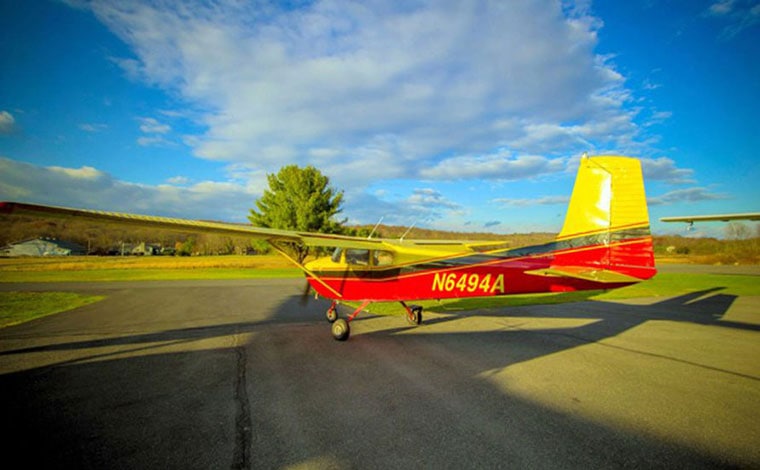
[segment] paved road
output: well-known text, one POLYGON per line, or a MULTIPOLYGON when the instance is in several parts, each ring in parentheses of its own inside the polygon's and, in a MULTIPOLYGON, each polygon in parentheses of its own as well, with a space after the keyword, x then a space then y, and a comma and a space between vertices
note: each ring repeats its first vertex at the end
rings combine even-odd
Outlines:
MULTIPOLYGON (((0 330, 0 402, 7 436, 3 442, 5 464, 19 458, 22 467, 179 469, 242 468, 604 468, 760 466, 760 300, 708 291, 673 299, 639 299, 625 303, 590 302, 470 312, 427 312, 425 325, 412 329, 399 317, 360 316, 347 343, 333 342, 323 315, 327 303, 313 300, 304 307, 298 301, 302 280, 250 280, 66 284, 55 284, 56 289, 106 294, 106 300, 73 311, 0 330)), ((0 285, 0 289, 45 290, 49 285, 0 285)))

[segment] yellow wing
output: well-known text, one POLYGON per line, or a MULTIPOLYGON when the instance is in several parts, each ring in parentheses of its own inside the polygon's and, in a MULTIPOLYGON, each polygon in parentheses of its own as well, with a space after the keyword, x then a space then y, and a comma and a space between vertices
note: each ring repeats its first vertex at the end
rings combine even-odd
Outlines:
POLYGON ((0 202, 0 214, 29 215, 39 217, 58 216, 71 217, 98 222, 114 222, 139 227, 151 227, 196 233, 209 233, 234 236, 244 236, 267 241, 280 251, 277 244, 284 242, 300 243, 306 246, 334 247, 348 249, 384 250, 400 254, 399 261, 404 260, 408 261, 475 252, 485 252, 507 248, 509 243, 494 241, 408 240, 388 239, 372 239, 340 235, 256 227, 249 225, 184 219, 85 209, 81 209, 14 202, 0 202))
POLYGON ((723 214, 710 215, 688 216, 666 217, 661 218, 660 221, 665 222, 684 222, 688 223, 712 221, 721 221, 726 222, 734 220, 760 220, 760 212, 756 212, 754 213, 745 213, 723 214))
POLYGON ((85 209, 80 209, 13 202, 0 202, 0 213, 7 214, 42 216, 66 216, 95 221, 114 222, 143 227, 152 227, 182 231, 210 233, 244 236, 276 242, 297 242, 309 246, 320 246, 362 248, 376 248, 383 244, 380 240, 346 236, 255 227, 247 224, 238 224, 193 220, 114 212, 85 209))

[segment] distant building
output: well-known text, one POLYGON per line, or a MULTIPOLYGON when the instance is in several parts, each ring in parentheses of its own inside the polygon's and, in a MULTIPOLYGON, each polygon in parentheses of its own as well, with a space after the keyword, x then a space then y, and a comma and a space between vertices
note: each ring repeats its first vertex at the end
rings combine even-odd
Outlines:
POLYGON ((108 255, 115 256, 128 256, 132 255, 143 256, 159 255, 163 253, 160 245, 154 244, 148 244, 144 242, 135 244, 123 242, 110 248, 107 252, 108 255))
POLYGON ((51 239, 38 238, 10 244, 4 247, 0 248, 0 255, 13 257, 24 256, 75 256, 88 254, 86 248, 73 242, 51 239))
POLYGON ((160 246, 152 244, 146 244, 145 242, 141 242, 133 247, 131 251, 131 255, 144 255, 149 256, 154 255, 158 255, 162 252, 160 246))

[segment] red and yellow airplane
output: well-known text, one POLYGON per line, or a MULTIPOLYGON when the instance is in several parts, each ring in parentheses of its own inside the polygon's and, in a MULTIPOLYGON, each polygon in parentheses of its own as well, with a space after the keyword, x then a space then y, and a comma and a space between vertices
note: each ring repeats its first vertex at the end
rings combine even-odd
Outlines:
POLYGON ((422 319, 422 308, 406 302, 427 299, 440 299, 619 288, 648 279, 656 274, 645 194, 640 162, 633 158, 613 156, 584 157, 581 161, 563 228, 554 242, 512 249, 495 241, 473 241, 469 242, 375 239, 261 228, 249 226, 27 204, 10 202, 0 203, 0 212, 67 215, 189 231, 197 231, 249 236, 266 240, 278 251, 303 270, 310 286, 320 295, 333 300, 327 314, 335 340, 347 340, 350 333, 349 323, 372 302, 397 301, 405 308, 409 323, 419 325, 422 319), (302 264, 291 258, 282 247, 282 243, 300 243, 307 246, 335 247, 334 255, 302 264), (336 307, 342 301, 361 302, 360 306, 346 318, 339 318, 336 307))

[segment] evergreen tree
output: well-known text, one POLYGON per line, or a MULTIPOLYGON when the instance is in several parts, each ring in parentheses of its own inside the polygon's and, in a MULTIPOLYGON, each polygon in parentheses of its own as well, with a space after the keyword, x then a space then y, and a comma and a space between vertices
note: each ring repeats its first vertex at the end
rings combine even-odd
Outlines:
MULTIPOLYGON (((255 203, 257 209, 251 209, 249 219, 253 225, 267 228, 326 233, 342 233, 345 220, 337 221, 333 218, 341 212, 343 192, 336 190, 329 185, 329 178, 312 166, 302 168, 296 165, 289 165, 280 169, 279 173, 267 175, 269 187, 255 203)), ((292 245, 291 250, 298 262, 302 263, 308 254, 308 248, 301 245, 292 245)))

